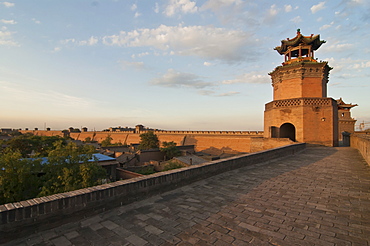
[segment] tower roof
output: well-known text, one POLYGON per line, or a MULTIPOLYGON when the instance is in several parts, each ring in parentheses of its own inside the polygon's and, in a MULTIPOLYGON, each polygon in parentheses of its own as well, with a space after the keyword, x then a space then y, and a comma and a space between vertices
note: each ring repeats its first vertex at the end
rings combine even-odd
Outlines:
POLYGON ((338 108, 341 109, 349 109, 353 107, 358 106, 357 104, 348 104, 343 101, 341 97, 340 99, 335 100, 337 101, 338 108))
POLYGON ((313 50, 317 50, 322 44, 326 42, 325 40, 320 40, 320 35, 316 35, 312 34, 309 36, 304 36, 300 33, 300 29, 297 30, 297 36, 292 39, 287 38, 286 40, 282 40, 281 42, 281 46, 278 46, 273 49, 277 50, 280 55, 284 55, 284 54, 288 49, 290 47, 295 47, 300 45, 301 44, 307 45, 311 45, 313 50))

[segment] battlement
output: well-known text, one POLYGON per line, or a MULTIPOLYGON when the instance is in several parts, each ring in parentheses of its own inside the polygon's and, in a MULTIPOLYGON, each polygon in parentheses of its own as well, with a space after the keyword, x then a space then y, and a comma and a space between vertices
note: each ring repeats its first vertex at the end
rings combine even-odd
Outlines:
POLYGON ((163 134, 184 134, 195 135, 199 134, 204 135, 210 135, 208 134, 215 135, 256 135, 263 136, 263 131, 166 131, 162 130, 164 131, 154 131, 154 133, 163 134))
POLYGON ((334 99, 330 98, 296 98, 294 99, 276 100, 266 104, 265 106, 265 110, 269 110, 275 108, 285 107, 300 106, 330 106, 334 105, 335 101, 334 99))

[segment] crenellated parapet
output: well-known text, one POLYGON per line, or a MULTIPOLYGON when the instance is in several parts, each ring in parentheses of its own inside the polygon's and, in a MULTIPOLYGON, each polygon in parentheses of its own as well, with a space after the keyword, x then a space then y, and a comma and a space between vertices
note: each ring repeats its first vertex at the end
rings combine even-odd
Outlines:
POLYGON ((168 131, 163 130, 159 131, 154 131, 155 134, 178 134, 197 135, 260 135, 262 136, 263 135, 263 131, 168 131))
POLYGON ((331 98, 297 98, 293 99, 289 99, 272 101, 272 102, 265 104, 265 110, 269 110, 275 108, 291 107, 300 106, 331 106, 335 104, 335 100, 331 98))
POLYGON ((329 79, 329 73, 332 69, 327 62, 298 62, 287 65, 281 66, 276 67, 269 75, 271 76, 273 86, 277 85, 285 80, 297 79, 302 80, 306 78, 321 78, 324 83, 328 83, 329 79))

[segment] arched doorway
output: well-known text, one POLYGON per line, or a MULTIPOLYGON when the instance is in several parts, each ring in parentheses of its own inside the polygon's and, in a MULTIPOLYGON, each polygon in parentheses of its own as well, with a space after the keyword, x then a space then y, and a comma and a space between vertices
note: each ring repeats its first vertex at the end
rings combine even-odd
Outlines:
POLYGON ((284 123, 284 124, 280 126, 280 138, 288 138, 292 140, 292 141, 296 141, 296 135, 295 126, 293 124, 289 123, 284 123))

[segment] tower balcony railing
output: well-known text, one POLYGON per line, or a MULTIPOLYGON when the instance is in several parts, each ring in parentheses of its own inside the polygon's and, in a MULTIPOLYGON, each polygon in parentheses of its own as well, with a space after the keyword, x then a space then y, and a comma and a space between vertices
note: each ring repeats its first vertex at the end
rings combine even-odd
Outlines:
POLYGON ((329 106, 333 105, 334 101, 334 99, 330 98, 294 98, 292 99, 276 100, 266 104, 265 106, 265 110, 269 110, 275 108, 285 107, 306 106, 329 106))
POLYGON ((296 57, 298 58, 293 58, 286 61, 281 64, 283 65, 287 65, 297 62, 304 62, 302 61, 309 62, 316 62, 318 61, 311 57, 296 57))

